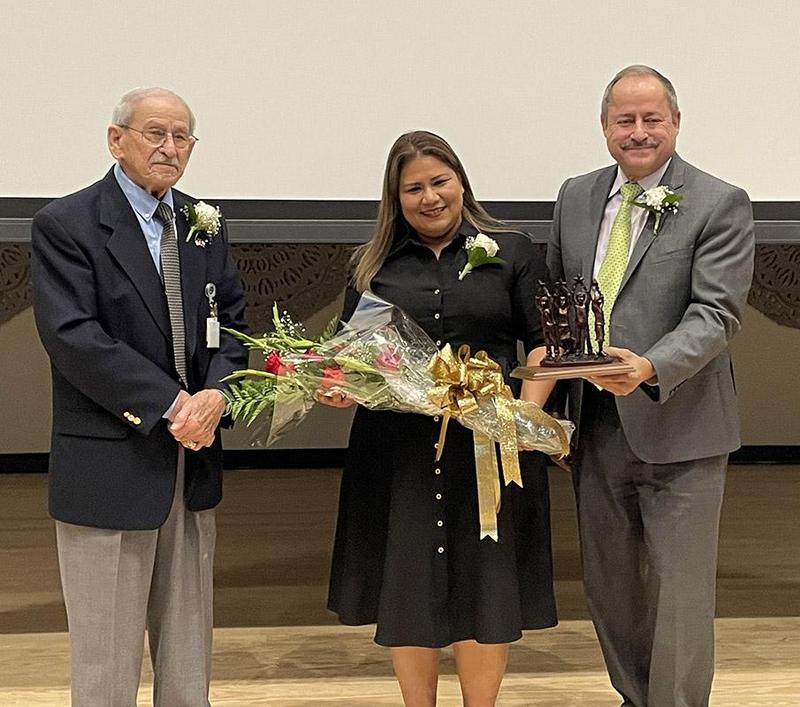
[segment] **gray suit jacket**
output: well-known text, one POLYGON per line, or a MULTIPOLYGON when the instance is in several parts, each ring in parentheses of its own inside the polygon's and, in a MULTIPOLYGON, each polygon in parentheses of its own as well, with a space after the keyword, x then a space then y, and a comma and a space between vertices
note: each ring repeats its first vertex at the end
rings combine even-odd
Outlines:
MULTIPOLYGON (((616 400, 621 423, 630 447, 639 458, 648 463, 671 463, 728 453, 740 446, 739 423, 728 342, 740 327, 741 313, 753 277, 754 231, 751 206, 746 192, 699 170, 675 154, 661 182, 683 196, 676 213, 665 214, 656 236, 653 232, 654 219, 651 215, 633 251, 612 313, 611 332, 612 343, 649 358, 655 368, 659 383, 655 401, 641 389, 616 400)), ((584 276, 587 282, 591 280, 597 242, 608 194, 616 174, 616 165, 567 180, 559 191, 548 250, 548 265, 552 279, 584 276)), ((579 380, 570 384, 570 416, 579 423, 582 385, 579 380)))

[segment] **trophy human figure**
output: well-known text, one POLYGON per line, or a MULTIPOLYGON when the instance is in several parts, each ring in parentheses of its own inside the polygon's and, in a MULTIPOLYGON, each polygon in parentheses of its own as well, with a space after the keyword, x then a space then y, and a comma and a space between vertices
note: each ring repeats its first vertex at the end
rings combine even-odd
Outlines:
POLYGON ((589 326, 588 317, 590 306, 589 292, 586 287, 582 276, 578 276, 574 278, 574 283, 572 291, 572 296, 574 307, 574 330, 576 355, 581 356, 585 354, 590 356, 593 354, 591 340, 589 336, 589 326))
POLYGON ((605 355, 603 350, 605 334, 604 308, 604 298, 597 281, 593 278, 590 291, 590 305, 593 316, 595 337, 597 344, 597 352, 598 356, 605 355))
POLYGON ((554 297, 554 304, 556 311, 556 326, 558 334, 559 345, 563 356, 569 356, 575 352, 575 341, 573 336, 571 319, 570 315, 572 307, 572 297, 565 282, 561 281, 556 284, 556 293, 554 297))
POLYGON ((541 320, 546 351, 546 357, 549 359, 556 359, 559 354, 559 336, 557 324, 554 315, 554 304, 552 295, 544 282, 539 281, 539 290, 537 298, 537 306, 541 315, 541 320))

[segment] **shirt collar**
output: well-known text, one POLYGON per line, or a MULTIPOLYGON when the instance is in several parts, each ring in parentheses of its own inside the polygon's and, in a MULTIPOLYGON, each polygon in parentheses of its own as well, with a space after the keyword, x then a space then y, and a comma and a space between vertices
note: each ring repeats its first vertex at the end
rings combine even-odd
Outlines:
MULTIPOLYGON (((393 239, 393 243, 389 252, 387 258, 393 255, 407 247, 425 247, 419 240, 415 231, 403 219, 398 221, 393 239)), ((479 232, 470 224, 466 221, 462 219, 457 232, 453 239, 447 246, 449 248, 453 243, 462 244, 467 237, 474 236, 479 232)))
MULTIPOLYGON (((671 162, 671 158, 655 172, 636 181, 645 191, 659 185, 671 162)), ((613 198, 620 190, 621 185, 631 180, 626 177, 618 165, 615 179, 609 192, 608 199, 613 198)))
MULTIPOLYGON (((118 161, 114 167, 114 174, 120 187, 125 195, 131 206, 144 221, 149 222, 154 216, 159 200, 143 189, 131 180, 124 171, 118 161)), ((172 190, 168 189, 162 200, 165 203, 174 211, 174 206, 172 190)))

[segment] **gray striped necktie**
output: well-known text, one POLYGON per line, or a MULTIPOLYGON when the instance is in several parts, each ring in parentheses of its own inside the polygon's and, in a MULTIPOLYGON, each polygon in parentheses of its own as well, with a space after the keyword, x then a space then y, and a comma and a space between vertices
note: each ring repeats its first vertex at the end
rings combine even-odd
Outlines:
POLYGON ((173 213, 171 207, 163 202, 159 202, 156 211, 156 218, 163 224, 163 228, 160 242, 160 259, 162 275, 168 306, 171 329, 175 367, 185 386, 187 382, 185 334, 179 257, 176 233, 173 221, 173 213))

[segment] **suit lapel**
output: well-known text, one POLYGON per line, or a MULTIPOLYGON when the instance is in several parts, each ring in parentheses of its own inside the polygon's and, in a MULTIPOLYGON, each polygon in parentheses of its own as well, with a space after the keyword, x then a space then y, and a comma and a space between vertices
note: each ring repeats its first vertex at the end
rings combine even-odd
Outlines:
POLYGON ((173 189, 173 196, 176 218, 176 226, 181 268, 181 277, 185 331, 188 355, 190 359, 197 347, 198 318, 201 301, 205 296, 204 292, 206 281, 206 248, 196 245, 193 238, 187 242, 186 238, 189 230, 186 218, 182 210, 184 206, 191 202, 187 196, 173 189))
POLYGON ((167 306, 162 284, 138 221, 131 207, 117 183, 111 170, 103 181, 100 204, 100 224, 110 230, 111 234, 106 244, 106 248, 125 273, 140 296, 158 328, 168 340, 172 340, 167 306))
POLYGON ((589 231, 593 237, 581 240, 583 251, 581 259, 582 267, 582 274, 586 283, 591 283, 594 273, 594 263, 600 230, 606 207, 610 190, 617 173, 617 166, 614 165, 601 172, 592 187, 590 195, 589 214, 590 226, 589 231))
MULTIPOLYGON (((655 217, 649 214, 643 230, 634 246, 622 281, 620 285, 620 292, 627 282, 635 271, 645 254, 656 238, 654 231, 655 217)), ((679 192, 684 183, 685 164, 676 153, 660 182, 660 184, 669 186, 674 192, 679 192)), ((668 214, 662 217, 658 237, 664 237, 669 228, 672 219, 668 214)))

